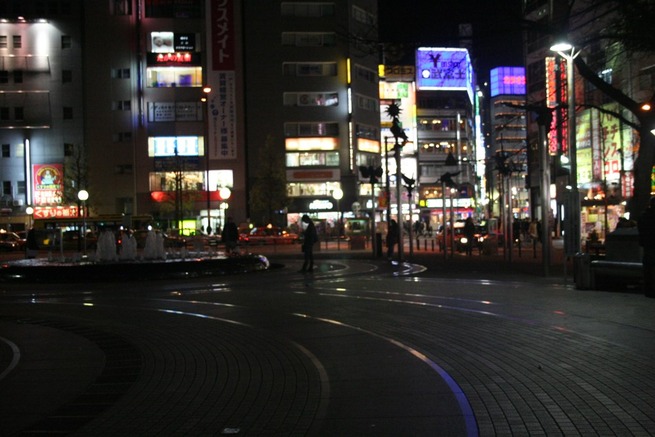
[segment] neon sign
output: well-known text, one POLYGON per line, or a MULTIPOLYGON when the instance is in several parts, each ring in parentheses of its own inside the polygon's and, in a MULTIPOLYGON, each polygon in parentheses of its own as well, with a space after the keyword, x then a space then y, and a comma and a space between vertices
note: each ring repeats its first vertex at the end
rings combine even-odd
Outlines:
POLYGON ((499 95, 526 95, 526 86, 525 67, 499 67, 491 70, 490 75, 490 80, 491 96, 493 97, 499 95))

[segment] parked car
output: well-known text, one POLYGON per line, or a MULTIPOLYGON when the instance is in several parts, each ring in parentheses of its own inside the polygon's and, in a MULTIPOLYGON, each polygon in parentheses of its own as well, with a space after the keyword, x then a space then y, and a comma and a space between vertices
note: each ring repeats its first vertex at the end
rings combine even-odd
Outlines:
POLYGON ((292 233, 285 229, 271 225, 260 227, 256 227, 244 234, 240 234, 239 240, 241 243, 264 244, 290 244, 298 242, 299 238, 298 234, 292 233))
POLYGON ((0 230, 0 250, 11 251, 24 250, 26 242, 26 240, 20 237, 17 233, 9 231, 4 230, 0 230))

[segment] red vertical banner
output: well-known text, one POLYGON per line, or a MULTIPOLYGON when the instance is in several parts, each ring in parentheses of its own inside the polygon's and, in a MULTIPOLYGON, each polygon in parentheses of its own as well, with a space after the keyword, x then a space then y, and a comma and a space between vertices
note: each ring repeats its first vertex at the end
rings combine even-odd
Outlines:
POLYGON ((234 19, 233 0, 210 0, 211 32, 212 70, 235 70, 235 60, 234 19))

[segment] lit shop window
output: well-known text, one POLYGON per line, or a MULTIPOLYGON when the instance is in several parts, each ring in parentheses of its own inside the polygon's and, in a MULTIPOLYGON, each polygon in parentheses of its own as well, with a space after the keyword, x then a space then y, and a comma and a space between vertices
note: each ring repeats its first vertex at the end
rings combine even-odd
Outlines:
POLYGON ((146 76, 148 87, 202 87, 202 67, 149 67, 147 69, 146 76))
POLYGON ((323 153, 319 152, 309 152, 305 153, 286 153, 286 166, 289 167, 322 166, 339 166, 339 156, 338 152, 327 152, 323 153))
POLYGON ((331 196, 335 189, 340 188, 340 183, 335 181, 328 181, 329 182, 293 183, 287 183, 287 195, 291 197, 312 196, 331 196))
POLYGON ((176 137, 148 137, 148 153, 150 157, 192 156, 202 156, 204 153, 204 141, 203 137, 193 136, 180 136, 176 137))

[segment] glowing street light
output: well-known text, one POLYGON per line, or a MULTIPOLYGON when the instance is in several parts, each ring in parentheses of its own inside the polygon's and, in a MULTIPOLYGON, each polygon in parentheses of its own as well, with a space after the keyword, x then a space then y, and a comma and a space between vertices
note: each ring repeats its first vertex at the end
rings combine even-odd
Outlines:
POLYGON ((332 191, 332 196, 337 202, 338 217, 337 228, 337 249, 340 250, 340 244, 342 215, 340 207, 340 201, 343 197, 344 193, 340 188, 337 188, 332 191))
POLYGON ((78 193, 78 199, 82 202, 83 212, 82 210, 83 218, 83 254, 86 255, 86 217, 87 213, 86 206, 86 202, 89 197, 88 191, 84 190, 80 190, 78 193))

